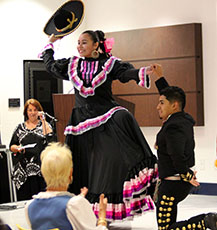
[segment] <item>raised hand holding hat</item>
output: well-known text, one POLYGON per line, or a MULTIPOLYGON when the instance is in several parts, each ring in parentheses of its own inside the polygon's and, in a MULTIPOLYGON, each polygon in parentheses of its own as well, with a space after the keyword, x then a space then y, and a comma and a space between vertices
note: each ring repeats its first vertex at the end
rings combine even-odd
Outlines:
POLYGON ((66 2, 58 9, 56 11, 51 17, 46 24, 44 28, 44 32, 48 35, 50 35, 54 34, 55 37, 62 37, 71 33, 78 28, 81 23, 83 19, 84 13, 84 5, 82 1, 80 0, 71 0, 66 2))

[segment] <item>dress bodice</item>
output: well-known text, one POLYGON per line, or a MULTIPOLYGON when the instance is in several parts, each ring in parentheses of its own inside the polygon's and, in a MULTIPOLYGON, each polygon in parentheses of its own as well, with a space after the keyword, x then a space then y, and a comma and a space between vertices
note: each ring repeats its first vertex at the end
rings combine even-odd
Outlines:
POLYGON ((114 80, 118 80, 123 83, 133 80, 140 86, 148 88, 150 87, 150 83, 149 76, 146 76, 146 68, 135 69, 130 63, 122 61, 116 57, 112 56, 108 57, 101 55, 98 59, 88 58, 84 59, 76 56, 66 59, 66 58, 55 60, 53 56, 54 54, 52 45, 48 45, 42 55, 46 68, 53 76, 65 80, 70 80, 75 90, 75 103, 69 123, 65 131, 65 135, 69 134, 78 135, 90 129, 95 128, 108 121, 116 111, 123 109, 113 98, 112 93, 112 83, 114 80))

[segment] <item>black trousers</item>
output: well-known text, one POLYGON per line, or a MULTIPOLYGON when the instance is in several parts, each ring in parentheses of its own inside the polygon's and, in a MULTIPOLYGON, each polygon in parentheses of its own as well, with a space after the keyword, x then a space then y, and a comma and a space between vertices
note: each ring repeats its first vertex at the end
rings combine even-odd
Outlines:
POLYGON ((176 222, 177 216, 177 207, 178 203, 185 199, 188 195, 191 189, 192 189, 192 185, 190 183, 178 180, 174 181, 170 180, 161 180, 158 189, 157 199, 156 204, 156 208, 157 212, 156 213, 157 217, 158 229, 161 230, 165 229, 170 230, 168 229, 175 230, 186 230, 190 229, 199 230, 206 229, 204 221, 205 214, 201 214, 197 216, 192 217, 189 219, 184 221, 176 222))

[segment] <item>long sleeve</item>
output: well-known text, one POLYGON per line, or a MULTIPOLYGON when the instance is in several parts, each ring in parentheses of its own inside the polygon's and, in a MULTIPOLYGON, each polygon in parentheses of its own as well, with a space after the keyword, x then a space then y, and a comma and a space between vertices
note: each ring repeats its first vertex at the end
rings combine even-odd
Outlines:
POLYGON ((168 153, 170 156, 175 169, 176 169, 178 173, 186 173, 189 169, 186 163, 185 154, 185 147, 187 143, 187 138, 184 131, 180 126, 173 123, 173 124, 168 126, 165 133, 165 136, 167 148, 168 153))
POLYGON ((114 80, 118 79, 120 82, 125 83, 131 80, 135 80, 138 85, 142 87, 149 88, 150 88, 150 79, 148 75, 146 75, 146 67, 143 67, 139 69, 135 69, 132 64, 131 64, 127 62, 116 61, 112 72, 113 78, 114 80))
POLYGON ((48 44, 45 48, 40 57, 43 58, 44 63, 47 70, 50 73, 55 77, 64 80, 69 80, 68 73, 68 65, 70 60, 69 58, 67 59, 65 58, 56 60, 55 61, 53 56, 54 54, 53 46, 52 44, 48 44))
POLYGON ((194 174, 192 170, 189 168, 185 154, 185 147, 188 143, 187 142, 187 138, 185 133, 184 130, 177 125, 172 125, 168 126, 165 135, 167 145, 168 153, 171 157, 172 161, 174 167, 180 175, 182 180, 188 182, 191 180, 194 174))
POLYGON ((31 224, 28 213, 28 208, 30 204, 33 200, 30 200, 26 203, 25 208, 26 209, 24 209, 26 221, 29 227, 31 228, 32 227, 31 224))
POLYGON ((160 93, 161 90, 169 86, 169 85, 165 78, 163 77, 159 78, 156 82, 155 80, 155 84, 157 88, 159 93, 160 93))
POLYGON ((68 218, 70 222, 73 227, 73 229, 77 229, 94 230, 107 230, 107 228, 106 227, 101 225, 97 226, 96 227, 97 220, 95 215, 93 212, 91 204, 83 197, 78 195, 70 199, 67 205, 66 212, 68 218))

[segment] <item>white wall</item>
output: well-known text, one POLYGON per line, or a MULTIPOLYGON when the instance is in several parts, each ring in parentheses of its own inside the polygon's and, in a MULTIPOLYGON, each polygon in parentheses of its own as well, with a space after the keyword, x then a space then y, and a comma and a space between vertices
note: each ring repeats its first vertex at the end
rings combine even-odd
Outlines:
MULTIPOLYGON (((0 103, 1 108, 0 115, 0 125, 2 136, 2 141, 8 145, 13 131, 17 124, 23 121, 23 106, 24 102, 23 81, 23 60, 30 59, 37 59, 38 54, 47 42, 47 35, 43 34, 43 29, 47 21, 58 7, 66 1, 54 0, 50 1, 38 0, 0 0, 0 17, 1 27, 0 50, 1 50, 0 61, 1 66, 0 71, 0 88, 1 92, 0 103), (21 98, 21 108, 8 108, 8 98, 21 98)), ((71 55, 72 47, 73 42, 69 40, 73 40, 72 36, 57 43, 57 48, 62 45, 64 52, 58 52, 59 57, 64 54, 71 55)), ((75 32, 76 41, 78 36, 76 33, 85 26, 85 21, 80 28, 75 32)))
MULTIPOLYGON (((67 57, 73 54, 77 54, 76 47, 77 39, 81 31, 88 29, 100 29, 107 32, 171 25, 175 24, 194 23, 202 23, 203 49, 204 85, 204 96, 205 126, 201 127, 195 127, 196 151, 196 166, 198 170, 198 177, 200 182, 217 182, 217 170, 214 166, 214 161, 216 157, 217 113, 217 92, 216 87, 217 83, 216 70, 217 58, 216 54, 217 48, 217 18, 216 13, 217 7, 216 0, 132 0, 84 0, 85 6, 85 17, 81 26, 72 34, 66 37, 57 44, 57 48, 56 57, 67 57)), ((8 146, 14 127, 23 120, 23 107, 14 109, 8 108, 8 98, 12 98, 16 97, 21 98, 21 105, 23 105, 23 59, 36 59, 38 53, 47 39, 46 35, 42 32, 44 25, 55 9, 65 2, 56 0, 0 0, 0 11, 1 31, 0 48, 1 52, 0 59, 1 66, 0 71, 0 89, 1 95, 0 104, 1 108, 0 115, 0 126, 2 134, 2 139, 8 146)), ((161 127, 143 127, 142 129, 151 147, 155 144, 155 135, 161 127)), ((70 82, 64 82, 64 92, 68 92, 71 88, 70 82)))

